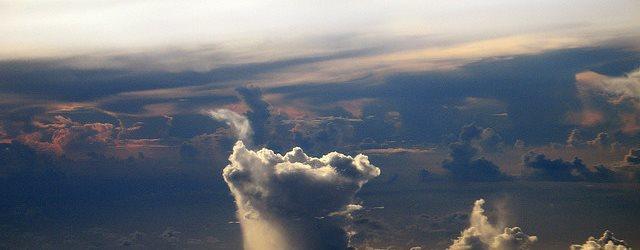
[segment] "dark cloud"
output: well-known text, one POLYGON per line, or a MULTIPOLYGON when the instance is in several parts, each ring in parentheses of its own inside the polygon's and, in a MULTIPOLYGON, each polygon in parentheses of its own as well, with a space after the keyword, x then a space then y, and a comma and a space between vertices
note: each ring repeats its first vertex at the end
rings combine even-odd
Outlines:
POLYGON ((458 142, 450 144, 450 159, 446 160, 441 164, 443 168, 449 171, 449 176, 455 180, 468 181, 499 181, 508 179, 507 176, 500 171, 499 167, 490 161, 483 158, 476 159, 477 149, 467 143, 458 142))
POLYGON ((474 124, 470 124, 462 127, 460 132, 458 136, 459 139, 464 142, 469 142, 474 139, 477 139, 482 133, 483 132, 481 128, 480 128, 474 124))
MULTIPOLYGON (((352 57, 364 54, 371 53, 370 49, 345 51, 327 55, 316 55, 263 62, 224 66, 203 72, 191 71, 173 72, 158 70, 138 70, 130 68, 111 68, 83 69, 72 66, 74 60, 81 60, 77 58, 67 59, 34 60, 24 61, 17 60, 7 61, 0 61, 0 91, 6 93, 24 94, 41 98, 72 101, 92 100, 98 98, 124 92, 213 84, 222 85, 226 82, 233 81, 246 80, 263 73, 275 72, 291 67, 312 63, 352 57)), ((127 62, 126 58, 120 59, 127 62)))
MULTIPOLYGON (((510 142, 520 138, 533 145, 551 142, 564 142, 567 133, 573 126, 565 122, 567 113, 580 109, 581 103, 577 95, 575 83, 575 74, 588 69, 597 70, 622 61, 630 64, 629 58, 640 58, 637 53, 621 49, 601 48, 581 48, 554 51, 533 55, 518 56, 506 59, 488 59, 469 64, 455 70, 443 72, 428 72, 390 75, 382 80, 371 77, 338 84, 313 83, 302 85, 272 88, 266 92, 284 94, 287 99, 303 99, 317 105, 321 105, 359 98, 374 98, 382 101, 384 105, 377 107, 377 112, 398 111, 402 120, 401 137, 407 140, 436 142, 442 140, 444 135, 457 133, 456 129, 471 122, 480 121, 479 126, 499 129, 504 139, 510 142), (466 111, 454 108, 469 97, 483 98, 504 104, 503 116, 495 116, 496 109, 466 111)), ((376 114, 365 112, 362 117, 376 114)))
POLYGON ((584 145, 585 143, 584 139, 582 138, 581 131, 578 129, 574 129, 572 130, 571 130, 567 138, 566 142, 567 146, 574 147, 579 147, 584 145))
POLYGON ((236 89, 236 90, 250 109, 246 114, 247 117, 251 122, 254 134, 253 136, 254 142, 258 145, 264 144, 273 133, 268 130, 273 127, 273 122, 270 121, 271 114, 270 109, 270 105, 262 99, 262 92, 259 88, 249 87, 241 87, 236 89))
POLYGON ((547 158, 544 154, 533 152, 529 152, 523 156, 523 164, 526 169, 525 177, 534 180, 561 181, 579 181, 602 182, 615 182, 618 178, 617 173, 610 169, 602 165, 594 167, 594 170, 589 169, 582 161, 582 160, 576 157, 573 161, 565 161, 561 159, 556 159, 552 160, 547 158))
POLYGON ((609 134, 606 132, 601 132, 597 134, 595 138, 587 142, 588 145, 596 146, 600 146, 602 147, 610 145, 612 143, 609 134))
POLYGON ((495 135, 492 129, 488 130, 484 130, 472 124, 471 125, 463 126, 459 135, 459 141, 449 144, 450 154, 450 159, 445 160, 441 166, 448 171, 451 178, 464 181, 498 181, 508 179, 508 176, 501 172, 500 168, 496 165, 483 157, 477 159, 478 150, 473 144, 480 140, 481 143, 486 142, 485 139, 490 140, 495 140, 495 135))
POLYGON ((640 165, 640 148, 633 148, 629 150, 628 154, 624 156, 624 163, 628 164, 629 165, 640 165))

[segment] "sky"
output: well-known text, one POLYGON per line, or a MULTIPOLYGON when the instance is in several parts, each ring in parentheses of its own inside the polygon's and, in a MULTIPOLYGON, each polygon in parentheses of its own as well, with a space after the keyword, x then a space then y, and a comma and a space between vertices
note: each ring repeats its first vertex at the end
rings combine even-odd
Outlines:
POLYGON ((476 249, 505 250, 550 249, 624 249, 640 246, 640 192, 640 14, 638 1, 358 1, 141 1, 0 1, 0 158, 0 248, 111 249, 115 248, 170 249, 476 249))
POLYGON ((636 1, 502 1, 400 1, 392 3, 385 1, 325 1, 313 4, 297 1, 68 1, 26 1, 1 1, 3 21, 0 30, 4 35, 0 47, 2 58, 22 58, 76 55, 86 53, 118 53, 145 50, 213 46, 232 51, 272 50, 286 54, 291 50, 330 50, 362 43, 378 45, 380 40, 434 37, 460 42, 470 42, 505 37, 530 36, 557 39, 574 45, 637 35, 638 11, 639 7, 636 1))

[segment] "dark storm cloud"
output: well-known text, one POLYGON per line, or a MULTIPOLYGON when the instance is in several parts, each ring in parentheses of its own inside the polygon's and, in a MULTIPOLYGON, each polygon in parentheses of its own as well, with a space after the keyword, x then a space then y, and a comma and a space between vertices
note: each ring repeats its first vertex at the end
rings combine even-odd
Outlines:
POLYGON ((246 80, 259 74, 279 71, 287 68, 306 64, 352 57, 373 53, 368 49, 345 51, 327 55, 315 55, 272 61, 225 66, 203 72, 192 71, 172 72, 157 70, 137 70, 129 68, 108 68, 82 69, 71 66, 71 61, 78 59, 59 59, 19 61, 0 61, 0 91, 6 93, 24 94, 41 98, 71 101, 78 101, 91 100, 123 92, 213 84, 221 85, 228 81, 246 80))
POLYGON ((545 154, 530 152, 523 156, 523 163, 526 169, 525 177, 534 180, 559 181, 578 181, 601 182, 615 182, 618 178, 617 173, 610 169, 602 165, 594 167, 594 170, 589 169, 582 161, 582 160, 576 157, 573 161, 565 161, 561 159, 556 159, 552 160, 547 158, 545 154))
POLYGON ((448 170, 450 177, 456 180, 469 181, 496 181, 508 179, 508 176, 501 172, 499 167, 490 161, 485 159, 484 157, 478 158, 478 148, 474 145, 495 146, 491 144, 496 140, 495 131, 489 128, 483 129, 473 124, 469 124, 462 127, 458 136, 458 141, 453 143, 449 144, 450 154, 450 159, 443 161, 442 166, 444 169, 448 170))
POLYGON ((476 157, 478 150, 469 143, 461 142, 458 142, 450 144, 450 159, 446 160, 441 164, 443 168, 449 171, 450 177, 455 180, 466 181, 496 181, 509 179, 505 174, 501 172, 499 167, 490 161, 483 158, 478 158, 476 157))
POLYGON ((473 124, 469 124, 471 125, 466 125, 462 127, 460 132, 458 136, 461 141, 465 142, 469 142, 479 137, 483 133, 482 129, 478 127, 473 124))
POLYGON ((254 134, 253 137, 254 141, 257 145, 261 145, 267 141, 270 134, 268 130, 274 125, 270 123, 269 118, 271 117, 270 108, 269 110, 270 105, 262 99, 262 92, 259 88, 251 87, 241 87, 236 89, 240 96, 250 109, 246 114, 247 117, 251 122, 254 134))

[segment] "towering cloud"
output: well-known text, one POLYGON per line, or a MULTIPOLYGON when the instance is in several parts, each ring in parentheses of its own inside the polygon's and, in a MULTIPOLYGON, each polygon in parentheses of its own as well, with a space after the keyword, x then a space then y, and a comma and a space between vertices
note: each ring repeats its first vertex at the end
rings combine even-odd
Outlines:
POLYGON ((252 145, 253 139, 252 141, 253 131, 249 121, 246 117, 227 109, 220 109, 208 112, 211 117, 217 120, 225 122, 228 126, 232 128, 238 139, 249 145, 252 145))
POLYGON ((621 240, 614 237, 611 231, 606 230, 600 238, 590 237, 584 244, 580 245, 574 245, 570 246, 570 250, 625 250, 630 249, 623 239, 621 240))
POLYGON ((486 202, 482 199, 475 201, 470 218, 470 227, 461 232, 461 236, 454 241, 448 250, 522 250, 529 249, 531 245, 537 241, 537 237, 527 235, 518 227, 511 228, 507 227, 501 232, 497 227, 493 225, 488 221, 488 217, 484 213, 483 205, 486 202))
POLYGON ((259 88, 249 87, 240 87, 236 89, 236 90, 242 99, 245 103, 251 110, 246 113, 247 117, 253 125, 254 133, 254 140, 257 145, 260 145, 266 142, 269 131, 268 125, 271 114, 269 109, 270 105, 262 99, 262 93, 259 88))
POLYGON ((339 224, 340 217, 347 212, 359 207, 352 202, 357 191, 369 180, 380 174, 380 169, 370 163, 366 155, 358 155, 353 157, 333 152, 318 158, 307 156, 301 148, 295 148, 283 156, 268 149, 253 151, 246 148, 242 141, 238 141, 234 147, 233 152, 229 158, 230 163, 223 171, 223 176, 235 199, 238 210, 237 215, 242 227, 245 249, 345 249, 348 245, 347 233, 339 224))

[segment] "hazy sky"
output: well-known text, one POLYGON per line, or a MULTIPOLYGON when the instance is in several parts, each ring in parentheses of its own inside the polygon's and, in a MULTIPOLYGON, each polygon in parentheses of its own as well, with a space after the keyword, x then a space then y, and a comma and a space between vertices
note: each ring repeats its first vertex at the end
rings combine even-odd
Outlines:
POLYGON ((637 35, 640 21, 640 2, 632 0, 616 0, 606 1, 590 0, 568 1, 543 0, 525 1, 500 0, 480 1, 420 1, 412 0, 390 1, 365 1, 359 0, 337 1, 296 1, 292 0, 272 1, 239 0, 235 1, 148 1, 140 0, 126 1, 110 0, 92 1, 70 0, 60 1, 38 0, 1 0, 0 5, 0 33, 4 35, 0 42, 0 58, 13 58, 55 56, 102 52, 145 50, 157 48, 184 48, 214 45, 222 49, 239 51, 263 49, 282 50, 317 50, 377 43, 394 39, 436 37, 450 41, 470 41, 501 37, 529 35, 549 38, 560 37, 565 40, 598 41, 637 35))

